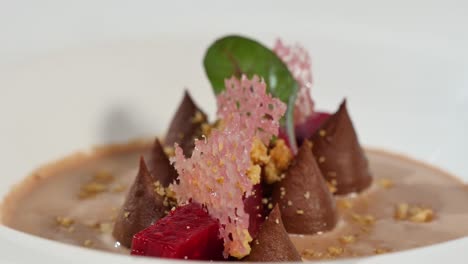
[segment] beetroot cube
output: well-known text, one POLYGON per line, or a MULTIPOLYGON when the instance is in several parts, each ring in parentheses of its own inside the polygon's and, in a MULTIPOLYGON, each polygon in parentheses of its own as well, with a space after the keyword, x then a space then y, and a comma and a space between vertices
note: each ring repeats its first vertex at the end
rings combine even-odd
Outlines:
POLYGON ((136 255, 181 259, 204 260, 218 260, 222 259, 223 245, 223 241, 219 236, 219 230, 220 226, 218 221, 212 218, 202 206, 196 203, 190 203, 186 205, 179 207, 168 215, 147 228, 134 235, 132 243, 131 254, 136 255))
POLYGON ((264 220, 264 211, 262 202, 263 194, 263 190, 261 184, 253 185, 252 195, 248 197, 244 200, 244 208, 245 212, 249 214, 249 232, 252 237, 255 238, 259 230, 260 226, 264 220))
POLYGON ((310 138, 322 125, 331 115, 331 114, 323 112, 315 112, 303 123, 295 126, 295 130, 296 138, 298 145, 301 145, 304 140, 310 138))

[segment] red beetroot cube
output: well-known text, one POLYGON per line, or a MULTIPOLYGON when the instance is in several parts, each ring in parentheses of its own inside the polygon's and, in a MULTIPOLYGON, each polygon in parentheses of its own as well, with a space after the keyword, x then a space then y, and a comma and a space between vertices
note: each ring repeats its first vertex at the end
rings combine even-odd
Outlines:
POLYGON ((218 260, 222 259, 223 245, 223 241, 219 236, 219 230, 220 226, 218 221, 212 218, 202 206, 196 203, 192 203, 179 207, 168 215, 147 228, 134 235, 132 243, 131 254, 136 255, 181 259, 204 260, 218 260))
POLYGON ((300 146, 304 140, 311 137, 322 125, 331 115, 331 114, 324 112, 315 112, 303 123, 295 126, 296 141, 297 141, 300 146))
POLYGON ((261 184, 256 184, 258 185, 253 186, 252 195, 248 197, 244 200, 244 208, 245 212, 249 214, 249 232, 252 237, 255 238, 259 230, 260 226, 264 220, 264 210, 262 202, 263 194, 263 190, 261 184))

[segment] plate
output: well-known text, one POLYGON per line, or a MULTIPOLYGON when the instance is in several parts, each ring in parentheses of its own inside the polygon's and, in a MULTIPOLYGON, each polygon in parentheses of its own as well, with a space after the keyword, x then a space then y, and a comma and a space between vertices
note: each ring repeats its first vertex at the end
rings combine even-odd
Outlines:
MULTIPOLYGON (((198 103, 207 106, 206 110, 213 116, 215 102, 201 64, 206 47, 219 36, 232 33, 255 37, 271 47, 278 36, 287 42, 299 42, 312 54, 314 78, 312 93, 318 108, 333 111, 344 96, 348 98, 350 111, 363 144, 405 154, 440 167, 468 182, 468 167, 465 160, 468 155, 468 47, 468 4, 450 0, 432 4, 424 1, 377 3, 373 1, 334 2, 298 1, 292 3, 284 1, 241 1, 229 2, 207 1, 169 3, 154 1, 86 1, 74 2, 52 1, 17 1, 0 4, 0 132, 0 155, 3 173, 0 179, 0 197, 4 196, 11 187, 38 166, 76 151, 89 149, 92 145, 124 141, 133 138, 144 138, 163 133, 185 89, 189 89, 198 103)), ((77 248, 29 236, 0 226, 1 263, 29 263, 39 258, 50 263, 87 263, 91 258, 94 262, 133 263, 136 259, 77 248)), ((424 260, 436 263, 450 258, 452 262, 467 257, 468 238, 434 246, 376 257, 345 261, 341 263, 392 263, 424 260)), ((151 258, 151 263, 163 262, 151 258)))

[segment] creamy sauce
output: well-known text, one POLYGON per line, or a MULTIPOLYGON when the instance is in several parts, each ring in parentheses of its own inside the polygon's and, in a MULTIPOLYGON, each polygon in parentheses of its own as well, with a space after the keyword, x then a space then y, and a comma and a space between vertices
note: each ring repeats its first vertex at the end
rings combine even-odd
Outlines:
MULTIPOLYGON (((330 257, 340 257, 363 256, 424 246, 458 238, 468 235, 468 192, 466 186, 456 179, 439 170, 418 162, 380 151, 367 151, 374 180, 373 186, 361 194, 337 198, 340 220, 336 228, 330 232, 314 235, 290 235, 299 252, 307 259, 318 259, 330 257), (426 224, 394 219, 396 204, 405 203, 432 209, 434 213, 434 219, 426 224), (366 223, 356 220, 356 215, 361 216, 369 215, 374 220, 366 223), (383 178, 393 186, 385 187, 380 184, 383 178), (351 237, 355 240, 349 244, 345 242, 343 237, 351 237)), ((111 235, 113 222, 135 176, 140 155, 147 155, 149 148, 144 143, 103 148, 90 155, 76 155, 38 170, 9 194, 4 202, 1 214, 3 224, 15 229, 38 236, 71 244, 120 253, 128 254, 129 250, 119 246, 111 235), (112 173, 113 179, 105 184, 106 190, 91 197, 80 198, 81 187, 93 181, 96 173, 103 170, 112 173), (57 221, 57 217, 73 219, 73 224, 57 221)))

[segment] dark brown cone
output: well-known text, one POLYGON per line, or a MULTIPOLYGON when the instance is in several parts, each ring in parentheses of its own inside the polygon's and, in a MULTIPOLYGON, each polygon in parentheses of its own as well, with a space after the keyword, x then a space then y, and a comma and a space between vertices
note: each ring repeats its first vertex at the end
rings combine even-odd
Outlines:
POLYGON ((243 261, 258 262, 302 261, 300 254, 297 251, 284 227, 280 211, 277 204, 270 213, 267 220, 261 225, 257 238, 252 242, 251 247, 252 247, 251 252, 243 261))
POLYGON ((113 237, 123 245, 130 248, 133 236, 133 235, 142 230, 150 225, 156 220, 165 216, 166 215, 165 211, 169 209, 163 205, 164 197, 157 194, 156 195, 154 183, 158 179, 149 172, 143 157, 140 160, 140 165, 138 174, 129 192, 116 220, 113 232, 113 237))
POLYGON ((292 164, 287 171, 284 179, 276 184, 275 184, 272 197, 274 203, 279 204, 282 216, 285 223, 285 227, 288 233, 303 234, 314 234, 318 232, 330 230, 335 226, 337 219, 335 201, 332 195, 310 150, 311 144, 307 139, 300 148, 292 164))
POLYGON ((323 125, 311 138, 312 144, 312 151, 326 180, 331 183, 336 180, 337 194, 345 194, 362 191, 370 185, 372 181, 372 177, 369 170, 368 161, 360 145, 354 128, 346 107, 346 100, 344 100, 336 113, 331 116, 323 125))
POLYGON ((174 182, 178 175, 175 169, 171 164, 161 145, 160 141, 156 138, 150 155, 148 167, 150 172, 156 180, 158 180, 163 187, 167 187, 170 184, 174 182))
POLYGON ((184 97, 170 124, 164 143, 165 146, 173 147, 174 143, 178 143, 181 148, 186 156, 191 156, 194 146, 194 139, 201 136, 201 125, 207 121, 207 117, 205 113, 198 108, 192 99, 188 91, 185 91, 184 97), (197 111, 201 116, 201 118, 197 118, 197 111))

